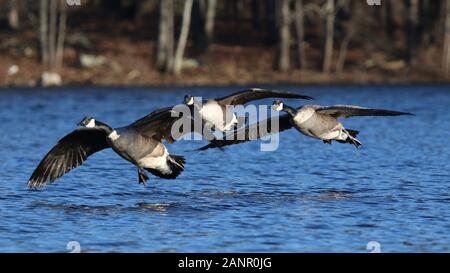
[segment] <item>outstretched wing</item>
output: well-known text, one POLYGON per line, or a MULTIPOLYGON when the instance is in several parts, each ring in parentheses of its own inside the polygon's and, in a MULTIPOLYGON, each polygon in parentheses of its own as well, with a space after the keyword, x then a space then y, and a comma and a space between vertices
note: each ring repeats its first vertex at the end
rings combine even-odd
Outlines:
POLYGON ((222 98, 217 99, 218 102, 223 105, 239 105, 244 104, 250 101, 273 97, 274 98, 292 98, 312 100, 312 97, 294 93, 282 91, 264 89, 254 88, 250 89, 244 90, 222 98))
POLYGON ((28 187, 35 189, 52 182, 66 173, 82 164, 89 156, 101 150, 110 147, 106 139, 106 134, 103 130, 97 129, 84 128, 75 130, 64 137, 49 151, 41 161, 31 176, 28 182, 28 187))
POLYGON ((217 139, 213 140, 207 145, 198 149, 199 150, 205 150, 213 148, 222 148, 226 146, 243 143, 249 141, 256 140, 272 134, 276 133, 292 128, 293 125, 291 121, 291 117, 288 114, 279 116, 279 125, 277 129, 272 127, 272 119, 267 119, 262 121, 255 124, 249 125, 242 129, 236 130, 231 134, 227 135, 225 139, 217 139))
POLYGON ((127 127, 135 130, 142 135, 149 138, 153 138, 159 141, 165 140, 171 143, 175 142, 176 140, 172 134, 172 126, 174 122, 181 118, 186 118, 189 122, 193 123, 193 120, 189 117, 185 117, 180 113, 176 112, 172 107, 167 107, 155 111, 131 124, 127 127))
POLYGON ((336 106, 324 107, 320 108, 315 111, 318 113, 323 114, 330 115, 336 118, 341 117, 346 117, 346 118, 354 116, 389 116, 410 115, 414 115, 410 113, 395 111, 379 109, 373 109, 365 108, 357 106, 349 105, 334 105, 336 106))

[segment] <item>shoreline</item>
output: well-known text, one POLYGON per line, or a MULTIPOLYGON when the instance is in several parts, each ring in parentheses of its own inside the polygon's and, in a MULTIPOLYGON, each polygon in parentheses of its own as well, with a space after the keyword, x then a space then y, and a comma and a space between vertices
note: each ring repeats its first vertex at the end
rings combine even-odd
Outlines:
MULTIPOLYGON (((276 89, 280 86, 284 88, 297 87, 305 87, 309 88, 320 87, 422 87, 441 87, 450 86, 450 82, 443 81, 441 82, 401 82, 397 83, 389 82, 365 83, 334 82, 302 83, 275 83, 253 84, 227 84, 213 85, 209 84, 201 85, 164 84, 146 85, 67 85, 47 87, 37 86, 0 86, 0 92, 14 91, 47 90, 68 90, 73 89, 82 90, 84 89, 109 90, 133 89, 131 90, 150 89, 155 89, 159 88, 164 89, 199 88, 234 88, 238 89, 253 88, 261 88, 276 89)), ((172 92, 172 90, 160 90, 165 91, 172 92)))

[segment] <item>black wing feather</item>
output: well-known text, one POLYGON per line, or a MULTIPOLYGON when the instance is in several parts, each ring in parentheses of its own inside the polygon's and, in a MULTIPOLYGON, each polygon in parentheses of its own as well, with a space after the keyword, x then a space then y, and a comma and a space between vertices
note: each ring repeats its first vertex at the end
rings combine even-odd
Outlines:
POLYGON ((191 123, 191 129, 194 128, 194 120, 189 117, 182 116, 182 113, 178 113, 171 107, 167 107, 155 111, 131 124, 128 127, 133 129, 142 135, 146 137, 153 138, 159 141, 163 140, 163 139, 171 143, 175 142, 176 140, 172 135, 172 126, 174 122, 182 118, 188 118, 191 123))
POLYGON ((172 116, 173 111, 171 106, 154 111, 148 115, 136 121, 127 127, 135 129, 139 133, 144 136, 155 139, 159 141, 164 139, 171 143, 175 141, 171 134, 171 126, 176 120, 181 118, 176 116, 172 116))
POLYGON ((350 105, 334 105, 336 106, 324 107, 320 108, 315 111, 318 113, 330 115, 337 118, 340 117, 346 117, 346 118, 354 116, 389 116, 410 115, 414 115, 410 113, 395 111, 379 109, 373 109, 350 105))
POLYGON ((39 188, 47 183, 51 183, 66 173, 82 164, 89 156, 99 151, 109 147, 109 145, 106 139, 106 134, 103 130, 97 129, 90 129, 84 128, 75 130, 64 137, 45 155, 31 176, 28 182, 28 186, 31 188, 39 188))
POLYGON ((283 91, 254 88, 253 88, 238 92, 222 98, 216 99, 217 101, 223 105, 237 105, 244 104, 250 101, 262 99, 267 98, 290 98, 305 99, 309 100, 314 99, 311 97, 294 93, 283 91))
POLYGON ((207 145, 198 149, 199 150, 205 150, 213 148, 222 148, 226 146, 238 144, 262 138, 271 134, 277 133, 291 128, 293 127, 290 116, 286 114, 284 115, 280 115, 279 120, 279 127, 277 131, 272 128, 272 119, 267 119, 262 121, 255 124, 249 125, 242 129, 236 130, 230 136, 223 139, 217 139, 213 140, 207 145))

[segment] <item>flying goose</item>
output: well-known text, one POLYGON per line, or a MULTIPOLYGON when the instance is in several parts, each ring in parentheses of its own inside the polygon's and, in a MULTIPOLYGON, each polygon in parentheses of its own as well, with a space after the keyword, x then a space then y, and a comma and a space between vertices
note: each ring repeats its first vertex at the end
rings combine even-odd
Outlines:
POLYGON ((199 114, 199 116, 202 120, 204 126, 208 126, 209 128, 223 132, 227 131, 234 127, 238 124, 238 120, 234 112, 229 108, 236 105, 241 105, 251 101, 256 100, 273 97, 278 98, 293 98, 310 100, 313 98, 311 97, 295 93, 280 91, 255 88, 251 88, 246 90, 235 93, 222 98, 204 100, 200 102, 196 101, 192 95, 186 95, 184 99, 184 103, 199 114))
POLYGON ((114 129, 106 124, 91 117, 86 117, 77 125, 84 126, 73 131, 61 139, 43 158, 29 179, 28 184, 30 188, 35 189, 52 182, 66 173, 82 164, 89 156, 106 148, 112 148, 117 154, 137 167, 139 183, 144 183, 149 179, 144 170, 164 179, 174 179, 183 171, 185 160, 183 156, 170 155, 161 141, 165 140, 172 144, 175 140, 171 134, 171 126, 178 117, 172 117, 172 108, 165 108, 153 112, 146 116, 125 127, 114 129))
POLYGON ((270 134, 280 132, 294 127, 303 134, 309 137, 320 139, 325 143, 331 144, 333 140, 342 143, 347 143, 352 144, 357 148, 363 144, 356 138, 360 131, 344 128, 341 122, 337 121, 339 117, 368 116, 387 116, 414 115, 410 113, 386 110, 365 108, 351 105, 338 105, 326 107, 318 105, 305 105, 299 108, 295 109, 278 100, 272 104, 273 110, 286 112, 286 114, 280 115, 278 130, 276 131, 272 128, 271 119, 265 120, 253 125, 248 126, 243 129, 234 131, 232 136, 230 136, 225 139, 219 139, 213 140, 207 145, 198 150, 205 150, 211 148, 221 148, 225 146, 242 143, 251 140, 255 140, 261 138, 270 134))

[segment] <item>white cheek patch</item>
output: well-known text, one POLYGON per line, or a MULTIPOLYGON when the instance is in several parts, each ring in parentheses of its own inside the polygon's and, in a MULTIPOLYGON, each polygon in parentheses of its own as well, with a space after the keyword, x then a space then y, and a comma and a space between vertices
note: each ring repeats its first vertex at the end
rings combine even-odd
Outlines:
POLYGON ((108 139, 109 138, 113 141, 117 140, 120 136, 119 133, 118 135, 116 130, 113 131, 113 132, 108 135, 108 139))
POLYGON ((193 105, 194 103, 194 99, 195 98, 191 97, 188 102, 187 105, 193 105))
POLYGON ((85 126, 88 128, 94 128, 95 126, 95 119, 91 119, 87 125, 85 126))
POLYGON ((274 110, 277 111, 282 111, 283 107, 283 103, 279 103, 281 104, 274 106, 274 110))

